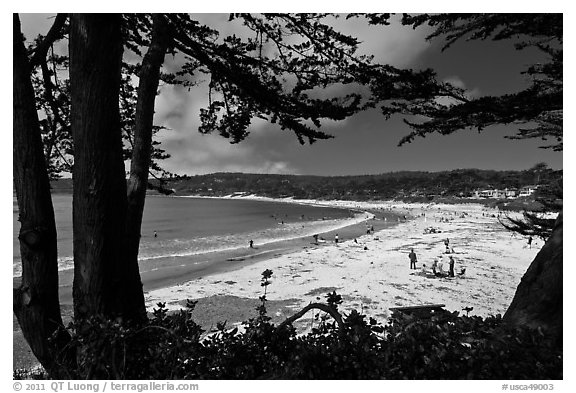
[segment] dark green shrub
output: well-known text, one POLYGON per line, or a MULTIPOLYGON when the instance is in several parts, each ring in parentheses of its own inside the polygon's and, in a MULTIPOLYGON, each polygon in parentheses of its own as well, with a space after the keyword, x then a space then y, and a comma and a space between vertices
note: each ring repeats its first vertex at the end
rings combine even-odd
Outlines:
MULTIPOLYGON (((319 322, 308 334, 298 335, 290 324, 272 325, 266 313, 266 297, 265 293, 257 310, 258 316, 243 323, 239 328, 227 329, 225 324, 218 324, 219 332, 206 336, 192 316, 195 303, 189 302, 187 309, 168 314, 164 304, 160 304, 144 326, 133 326, 100 318, 74 323, 68 328, 72 336, 71 346, 77 352, 77 367, 68 370, 70 378, 109 379, 373 379, 562 379, 562 352, 551 345, 544 334, 536 330, 505 327, 500 316, 484 318, 447 313, 430 319, 396 316, 384 325, 355 311, 334 320, 323 313, 316 314, 319 322)), ((338 306, 343 300, 334 292, 327 295, 326 310, 339 317, 338 306)), ((21 370, 14 373, 14 378, 43 378, 41 373, 28 374, 21 370)), ((267 288, 272 271, 265 271, 261 285, 267 288)))

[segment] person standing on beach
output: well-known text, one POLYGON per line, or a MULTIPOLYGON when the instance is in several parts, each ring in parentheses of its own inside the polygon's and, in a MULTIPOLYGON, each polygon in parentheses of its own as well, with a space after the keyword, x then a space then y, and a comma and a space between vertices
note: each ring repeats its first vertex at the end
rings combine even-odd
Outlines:
POLYGON ((451 256, 450 255, 449 262, 449 275, 450 277, 454 277, 454 264, 455 262, 453 257, 451 256))
POLYGON ((413 249, 411 249, 411 251, 409 255, 410 263, 410 269, 416 269, 417 258, 416 254, 415 254, 413 249))
POLYGON ((254 248, 253 245, 253 240, 250 240, 249 242, 249 246, 250 248, 254 248))
POLYGON ((339 241, 339 237, 338 234, 335 234, 335 242, 337 245, 339 241))
POLYGON ((533 240, 532 236, 529 236, 528 241, 527 243, 530 249, 531 249, 531 245, 533 240))
POLYGON ((157 238, 157 233, 158 232, 154 231, 154 238, 157 238))
POLYGON ((313 236, 315 244, 319 245, 318 244, 318 236, 319 236, 318 234, 314 234, 313 236))
POLYGON ((441 277, 445 276, 445 273, 443 269, 443 262, 442 255, 440 255, 439 260, 437 264, 437 271, 436 275, 437 277, 441 277))

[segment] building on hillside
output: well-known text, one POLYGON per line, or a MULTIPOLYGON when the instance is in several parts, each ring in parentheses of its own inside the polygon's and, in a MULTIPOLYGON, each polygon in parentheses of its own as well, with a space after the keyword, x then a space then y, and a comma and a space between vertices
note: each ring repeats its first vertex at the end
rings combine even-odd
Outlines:
POLYGON ((525 186, 520 189, 518 196, 523 197, 529 196, 533 194, 536 190, 539 187, 536 185, 528 185, 530 186, 525 186))
POLYGON ((492 189, 487 189, 483 190, 476 190, 474 194, 476 198, 497 198, 497 196, 498 190, 492 189))
POLYGON ((506 188, 505 191, 505 198, 516 198, 518 195, 518 190, 515 188, 506 188))
POLYGON ((492 198, 497 199, 512 198, 516 198, 518 195, 518 190, 515 188, 507 188, 503 190, 499 189, 493 189, 475 190, 473 196, 476 198, 492 198))

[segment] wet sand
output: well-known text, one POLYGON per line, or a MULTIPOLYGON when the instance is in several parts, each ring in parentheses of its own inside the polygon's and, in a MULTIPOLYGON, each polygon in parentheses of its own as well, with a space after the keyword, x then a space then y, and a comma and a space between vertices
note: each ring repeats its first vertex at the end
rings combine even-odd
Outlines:
MULTIPOLYGON (((334 243, 334 237, 337 232, 341 243, 365 235, 367 225, 374 226, 375 231, 398 224, 397 215, 389 212, 368 212, 374 214, 376 218, 335 230, 321 233, 318 235, 327 241, 315 245, 312 237, 305 237, 259 245, 256 241, 253 248, 246 248, 220 252, 214 252, 184 257, 173 257, 158 259, 152 269, 140 271, 145 292, 180 284, 189 281, 220 273, 229 273, 264 260, 289 254, 303 250, 323 247, 334 243)), ((73 270, 60 271, 59 279, 60 283, 60 304, 72 304, 72 292, 73 270)), ((19 283, 19 279, 14 278, 14 284, 19 283)))

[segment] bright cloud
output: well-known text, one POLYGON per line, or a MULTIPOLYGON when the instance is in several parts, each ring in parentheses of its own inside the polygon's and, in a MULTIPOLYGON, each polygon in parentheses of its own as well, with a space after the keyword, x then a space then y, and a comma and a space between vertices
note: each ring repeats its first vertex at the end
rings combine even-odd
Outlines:
MULTIPOLYGON (((291 139, 278 131, 278 127, 260 119, 254 119, 250 128, 251 135, 245 142, 232 145, 225 139, 217 135, 202 135, 198 133, 200 109, 206 106, 208 101, 206 83, 190 90, 165 85, 157 99, 155 123, 172 129, 161 134, 162 145, 172 156, 164 165, 170 170, 180 173, 192 174, 219 171, 237 171, 263 173, 297 173, 298 163, 290 163, 290 151, 297 148, 295 138, 291 139), (285 144, 286 152, 278 151, 278 139, 291 141, 290 145, 285 144)), ((363 18, 346 19, 342 17, 329 21, 336 29, 359 39, 362 43, 359 49, 360 54, 374 55, 377 62, 388 63, 398 67, 409 66, 429 45, 424 41, 425 29, 414 30, 400 25, 397 21, 390 26, 369 26, 363 18)), ((221 37, 232 34, 247 38, 239 22, 228 22, 228 14, 200 14, 193 17, 219 31, 221 37)), ((324 120, 322 129, 336 129, 349 125, 349 121, 334 122, 324 120)), ((167 56, 165 67, 172 71, 178 60, 167 56)), ((341 87, 342 92, 329 91, 331 96, 345 92, 350 87, 341 87)))
POLYGON ((479 88, 477 87, 470 89, 465 83, 459 76, 450 76, 445 78, 444 78, 443 82, 451 84, 456 87, 462 89, 466 91, 466 95, 468 98, 472 98, 479 97, 481 93, 479 88))
MULTIPOLYGON (((249 140, 238 144, 230 144, 228 140, 216 134, 203 135, 198 132, 199 122, 198 116, 200 109, 206 105, 207 99, 204 87, 193 88, 190 92, 180 87, 164 86, 157 100, 156 105, 155 123, 170 129, 161 132, 159 136, 162 147, 173 156, 162 164, 166 169, 178 173, 199 174, 223 171, 237 171, 257 173, 296 173, 296 169, 287 162, 278 159, 276 152, 260 147, 258 143, 253 143, 249 140)), ((268 124, 263 121, 258 121, 255 128, 256 132, 252 140, 257 139, 258 132, 265 132, 268 124)))
POLYGON ((401 16, 397 15, 392 17, 390 26, 379 26, 369 25, 364 18, 353 18, 347 19, 344 17, 339 18, 331 24, 337 30, 349 35, 357 38, 361 43, 359 47, 359 53, 366 55, 373 55, 376 63, 389 64, 401 68, 406 67, 410 67, 413 63, 431 45, 424 40, 429 31, 425 28, 420 28, 415 30, 408 26, 403 26, 399 20, 401 16))

